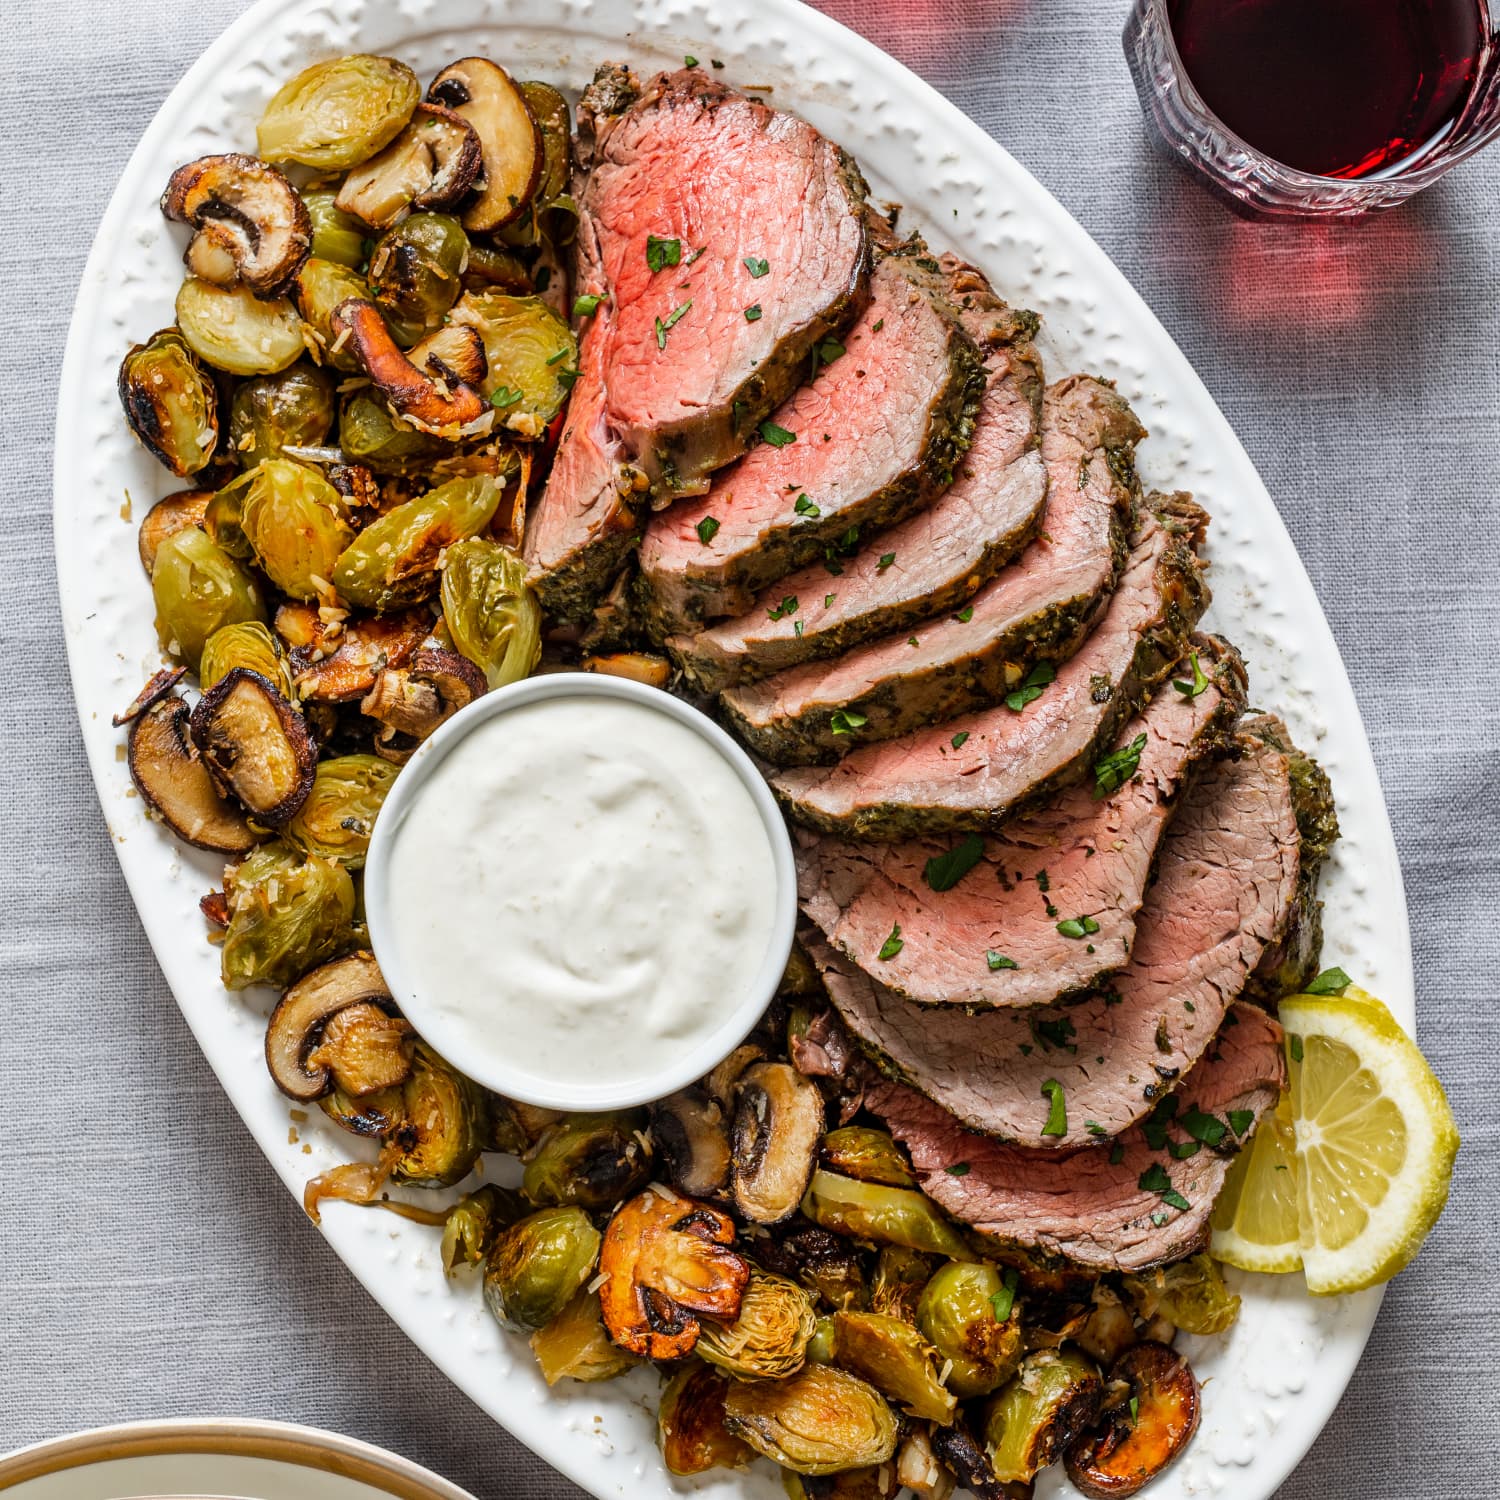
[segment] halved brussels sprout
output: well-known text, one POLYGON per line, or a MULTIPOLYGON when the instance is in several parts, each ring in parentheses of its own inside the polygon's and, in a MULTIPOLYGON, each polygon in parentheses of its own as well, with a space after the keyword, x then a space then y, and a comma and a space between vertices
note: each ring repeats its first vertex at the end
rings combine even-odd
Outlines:
MULTIPOLYGON (((341 411, 339 433, 340 446, 349 458, 365 464, 378 473, 391 474, 424 472, 432 459, 448 447, 442 441, 393 416, 378 393, 370 389, 362 389, 352 394, 345 402, 341 411)), ((340 358, 347 356, 356 369, 358 363, 352 351, 340 350, 340 358)))
POLYGON ((168 537, 157 549, 151 585, 156 607, 156 628, 162 648, 197 672, 207 639, 226 625, 250 621, 266 621, 268 613, 259 583, 201 529, 189 526, 168 537))
POLYGON ((445 549, 484 530, 490 523, 500 502, 502 487, 494 478, 484 475, 449 481, 379 517, 356 536, 337 561, 331 578, 342 597, 354 604, 383 612, 427 597, 435 588, 437 561, 445 549))
POLYGON ((824 1100, 817 1086, 786 1063, 767 1062, 750 1065, 738 1081, 733 1122, 731 1188, 737 1209, 750 1221, 763 1224, 779 1223, 795 1212, 811 1177, 825 1122, 824 1100))
POLYGON ((565 403, 578 371, 577 341, 568 325, 539 297, 512 296, 502 292, 465 293, 451 310, 453 322, 474 328, 483 340, 488 369, 480 389, 496 409, 500 425, 524 438, 539 439, 565 403))
POLYGON ((246 471, 265 460, 281 458, 287 445, 313 447, 323 444, 332 428, 338 410, 332 381, 326 373, 311 364, 299 363, 278 374, 256 377, 241 384, 232 399, 230 413, 231 453, 246 471))
POLYGON ((191 350, 212 367, 242 376, 271 374, 288 368, 307 352, 303 325, 290 300, 260 300, 246 286, 224 287, 189 275, 180 288, 175 306, 177 324, 191 350))
POLYGON ((367 754, 352 754, 323 760, 317 765, 308 797, 282 831, 285 840, 307 853, 336 861, 352 871, 363 867, 378 812, 399 770, 380 757, 367 754))
POLYGON ((472 127, 460 116, 440 105, 421 103, 400 135, 379 153, 348 174, 336 197, 336 206, 376 229, 386 229, 414 208, 449 208, 462 200, 479 177, 483 162, 479 141, 472 127))
POLYGON ((488 1138, 487 1104, 480 1088, 419 1040, 413 1052, 411 1073, 401 1087, 403 1118, 390 1138, 402 1148, 392 1173, 395 1180, 423 1186, 448 1186, 464 1178, 475 1166, 488 1138))
MULTIPOLYGON (((345 1010, 393 1004, 386 985, 372 952, 356 952, 320 965, 288 988, 268 1019, 265 1046, 266 1063, 273 1081, 284 1094, 301 1103, 317 1099, 336 1087, 352 1096, 376 1091, 362 1086, 364 1079, 338 1079, 331 1058, 313 1060, 312 1053, 330 1022, 345 1010)), ((384 1081, 387 1088, 403 1081, 409 1071, 409 1062, 398 1077, 384 1081)))
POLYGON ((572 1207, 545 1208, 518 1221, 500 1236, 487 1257, 484 1276, 485 1303, 500 1325, 514 1332, 529 1332, 546 1326, 556 1318, 593 1274, 601 1243, 599 1234, 583 1210, 572 1207))
POLYGON ((275 825, 286 822, 305 801, 312 784, 318 750, 304 718, 265 677, 245 667, 234 667, 202 697, 191 715, 191 735, 211 773, 259 822, 275 825))
POLYGON ((450 546, 444 554, 441 588, 443 617, 457 650, 482 670, 492 691, 528 676, 541 657, 542 610, 526 581, 526 566, 517 553, 488 539, 474 536, 450 546))
POLYGON ((212 459, 219 437, 216 386, 179 330, 172 328, 155 333, 147 342, 133 346, 122 360, 116 385, 129 426, 142 444, 176 476, 186 477, 202 470, 212 459))
POLYGON ((308 214, 311 228, 311 257, 356 270, 368 260, 367 231, 359 221, 337 208, 333 190, 307 190, 301 195, 308 214))
POLYGON ((532 292, 531 275, 525 263, 518 255, 472 242, 462 278, 464 290, 478 292, 497 290, 522 295, 532 292))
POLYGON ((818 1316, 813 1335, 808 1344, 805 1353, 806 1361, 810 1363, 828 1364, 834 1361, 836 1353, 836 1330, 833 1316, 818 1316))
POLYGON ((206 693, 236 667, 243 667, 256 672, 274 685, 284 698, 294 703, 290 669, 283 646, 267 626, 259 621, 249 621, 224 626, 208 638, 203 650, 198 674, 201 688, 206 693))
POLYGON ((304 263, 298 275, 292 295, 295 305, 307 331, 327 365, 346 374, 360 370, 359 360, 346 335, 340 340, 340 330, 333 325, 333 312, 340 304, 351 299, 369 299, 369 284, 355 270, 334 261, 313 256, 304 263))
POLYGON ((225 550, 236 552, 241 536, 270 580, 293 599, 312 600, 319 597, 319 583, 327 584, 346 549, 357 536, 343 498, 319 468, 287 459, 274 457, 263 462, 218 492, 208 506, 204 525, 225 550))
POLYGON ((481 1265, 502 1232, 525 1216, 527 1209, 518 1194, 493 1184, 487 1184, 462 1197, 448 1212, 445 1219, 440 1254, 445 1273, 452 1277, 461 1267, 481 1265))
POLYGON ((541 133, 544 162, 533 195, 537 206, 542 207, 568 191, 571 168, 572 127, 570 110, 565 97, 551 85, 540 81, 526 80, 517 85, 541 133))
POLYGON ((409 346, 440 326, 461 295, 461 275, 469 255, 468 239, 457 219, 444 214, 419 212, 408 217, 380 237, 369 259, 369 297, 384 315, 398 343, 409 346))
POLYGON ((602 1323, 598 1293, 580 1290, 554 1319, 531 1335, 529 1343, 549 1387, 566 1378, 591 1383, 615 1378, 639 1364, 637 1359, 611 1342, 602 1323))
POLYGON ((568 1114, 547 1129, 528 1155, 521 1189, 532 1203, 577 1206, 590 1210, 602 1210, 622 1201, 643 1186, 651 1167, 650 1157, 642 1142, 646 1117, 640 1110, 609 1113, 568 1114))
POLYGON ((923 1289, 933 1273, 934 1262, 931 1257, 907 1247, 888 1245, 880 1248, 870 1286, 870 1307, 874 1311, 891 1315, 911 1323, 916 1323, 916 1308, 923 1289))
POLYGON ((943 1424, 953 1419, 957 1398, 941 1383, 939 1355, 916 1328, 898 1318, 877 1312, 841 1311, 834 1314, 835 1336, 835 1359, 838 1365, 865 1378, 902 1406, 910 1416, 943 1424))
POLYGON ((1079 1352, 1065 1349, 1040 1351, 1027 1356, 1014 1377, 984 1408, 984 1434, 996 1478, 1001 1482, 1026 1481, 1063 1455, 1075 1439, 1095 1422, 1102 1400, 1102 1383, 1096 1366, 1079 1352))
POLYGON ((894 1453, 898 1429, 896 1418, 882 1396, 862 1380, 832 1366, 810 1365, 787 1380, 732 1384, 725 1395, 725 1427, 760 1454, 800 1474, 821 1475, 888 1462, 894 1453))
POLYGON ((1122 1286, 1144 1322, 1162 1316, 1174 1326, 1192 1334, 1211 1335, 1224 1332, 1238 1320, 1241 1298, 1228 1289, 1218 1264, 1207 1253, 1200 1253, 1180 1262, 1125 1277, 1122 1286))
POLYGON ((996 1316, 997 1298, 1004 1297, 1004 1282, 995 1267, 978 1263, 948 1262, 934 1274, 923 1290, 916 1309, 917 1324, 942 1357, 953 1362, 946 1385, 962 1400, 989 1394, 1016 1373, 1026 1345, 1019 1317, 1008 1316, 1003 1322, 996 1316))
POLYGON ((463 217, 465 227, 472 232, 495 230, 524 212, 534 193, 544 160, 541 133, 522 92, 502 67, 485 58, 470 57, 454 62, 439 73, 428 90, 428 99, 462 116, 473 127, 482 150, 482 189, 466 208, 463 217))
POLYGON ((138 552, 148 579, 153 574, 158 550, 164 541, 181 530, 201 526, 207 506, 214 492, 206 489, 189 489, 166 496, 151 507, 141 522, 138 533, 138 552))
POLYGON ((903 1188, 916 1188, 917 1181, 903 1152, 888 1132, 868 1127, 846 1126, 826 1133, 819 1148, 819 1159, 823 1166, 844 1176, 868 1182, 903 1188))
MULTIPOLYGON (((404 1106, 400 1089, 393 1088, 357 1097, 335 1088, 317 1099, 320 1110, 339 1127, 363 1138, 384 1139, 397 1129, 404 1117, 404 1106)), ((392 1159, 400 1147, 391 1147, 392 1159)))
POLYGON ((257 127, 257 154, 271 161, 293 161, 326 171, 346 171, 381 150, 403 130, 421 98, 420 84, 410 68, 395 59, 369 55, 354 55, 309 66, 281 87, 272 98, 257 127))
POLYGON ((730 1147, 728 1131, 721 1106, 702 1089, 692 1086, 651 1105, 651 1138, 673 1188, 691 1197, 708 1197, 720 1195, 727 1185, 730 1166, 730 1147))
POLYGON ((725 1400, 730 1383, 722 1373, 696 1360, 688 1362, 668 1383, 661 1396, 658 1417, 658 1439, 668 1472, 680 1476, 690 1476, 718 1468, 745 1468, 755 1456, 754 1451, 725 1427, 725 1400))
POLYGON ((701 1357, 739 1380, 783 1379, 801 1369, 806 1360, 807 1347, 816 1330, 817 1319, 811 1295, 795 1282, 752 1268, 735 1321, 725 1324, 705 1319, 695 1350, 701 1357))
POLYGON ((895 1244, 960 1260, 969 1254, 966 1242, 921 1192, 846 1178, 820 1168, 814 1172, 802 1205, 802 1212, 815 1223, 834 1232, 879 1243, 895 1244))
POLYGON ((260 847, 224 875, 229 920, 220 949, 222 981, 227 989, 236 990, 257 984, 287 986, 344 947, 350 938, 356 895, 348 873, 331 861, 303 857, 282 843, 274 843, 260 847))

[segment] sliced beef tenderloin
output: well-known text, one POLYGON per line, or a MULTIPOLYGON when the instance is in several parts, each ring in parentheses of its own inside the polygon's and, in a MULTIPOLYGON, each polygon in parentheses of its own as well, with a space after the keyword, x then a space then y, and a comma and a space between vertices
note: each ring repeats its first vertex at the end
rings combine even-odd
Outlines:
POLYGON ((938 1015, 898 998, 822 943, 811 950, 848 1030, 889 1076, 922 1092, 971 1129, 1035 1149, 1070 1149, 1117 1136, 1144 1117, 1206 1051, 1230 1004, 1248 989, 1261 965, 1276 954, 1312 893, 1322 849, 1302 842, 1290 757, 1272 735, 1285 732, 1274 720, 1254 719, 1240 726, 1228 757, 1204 768, 1187 791, 1161 848, 1157 876, 1139 916, 1128 965, 1100 991, 1071 1006, 938 1015), (1064 1128, 1047 1136, 1049 1079, 1063 1087, 1066 1106, 1064 1128))
POLYGON ((865 1101, 907 1148, 924 1191, 951 1214, 1004 1248, 1017 1248, 1094 1271, 1136 1271, 1171 1262, 1202 1248, 1208 1236, 1209 1217, 1234 1154, 1245 1144, 1260 1116, 1274 1105, 1284 1081, 1281 1028, 1265 1012, 1244 1003, 1230 1008, 1213 1048, 1194 1072, 1182 1095, 1170 1095, 1152 1118, 1123 1135, 1113 1146, 1094 1147, 1061 1154, 1028 1150, 967 1131, 945 1111, 915 1091, 888 1081, 870 1085, 865 1101), (1195 1142, 1182 1120, 1192 1119, 1200 1133, 1215 1133, 1217 1142, 1179 1158, 1170 1148, 1189 1151, 1195 1142), (1213 1116, 1224 1132, 1205 1132, 1199 1116, 1213 1116))
POLYGON ((1198 762, 1219 749, 1243 705, 1243 667, 1231 646, 1205 638, 1196 645, 1209 685, 1193 698, 1171 690, 1158 695, 1125 730, 1120 743, 1138 747, 1139 763, 1111 792, 1095 797, 1096 785, 1076 785, 986 841, 974 834, 962 841, 923 839, 891 844, 853 843, 827 835, 804 834, 798 839, 797 860, 801 908, 830 944, 890 991, 925 1006, 1042 1007, 1083 991, 1126 964, 1154 857, 1185 779, 1198 762))
MULTIPOLYGON (((983 830, 996 827, 1018 809, 1081 777, 1114 738, 1120 725, 1179 659, 1209 596, 1194 545, 1201 531, 1202 512, 1183 497, 1157 498, 1138 517, 1132 553, 1106 615, 1078 653, 1056 669, 1055 680, 1013 693, 1001 704, 854 750, 832 766, 791 768, 773 775, 770 784, 796 821, 810 827, 865 838, 891 839, 922 833, 983 830)), ((851 708, 831 721, 829 733, 854 742, 864 731, 858 711, 851 708)))
POLYGON ((959 461, 952 486, 919 514, 870 538, 850 557, 838 556, 838 549, 759 594, 746 613, 666 643, 697 686, 712 693, 807 661, 826 658, 865 640, 961 606, 1032 538, 1040 525, 1048 479, 1037 445, 1043 382, 1040 358, 1030 340, 1036 329, 1035 315, 1007 308, 976 269, 945 255, 941 262, 949 296, 985 358, 986 382, 969 449, 959 461), (788 617, 779 606, 788 596, 799 600, 798 611, 788 617))
POLYGON ((1112 388, 1090 377, 1069 377, 1050 388, 1043 405, 1041 455, 1049 482, 1042 534, 959 612, 869 643, 829 663, 808 664, 725 694, 724 707, 744 740, 762 756, 782 764, 828 761, 862 743, 902 735, 918 727, 995 703, 1015 688, 1037 660, 1055 664, 1072 655, 1107 603, 1126 554, 1134 503, 1133 449, 1143 432, 1127 405, 1112 388), (857 736, 844 732, 851 721, 859 724, 857 736))
MULTIPOLYGON (((942 277, 919 240, 879 253, 872 279, 870 304, 844 341, 820 345, 812 378, 763 426, 763 441, 735 466, 715 476, 708 493, 654 517, 641 544, 641 571, 652 618, 664 633, 681 632, 699 621, 746 612, 762 588, 815 557, 850 549, 865 531, 898 522, 927 504, 948 484, 968 444, 985 382, 981 355, 945 298, 942 277)), ((792 630, 804 601, 787 596, 778 613, 792 630)))

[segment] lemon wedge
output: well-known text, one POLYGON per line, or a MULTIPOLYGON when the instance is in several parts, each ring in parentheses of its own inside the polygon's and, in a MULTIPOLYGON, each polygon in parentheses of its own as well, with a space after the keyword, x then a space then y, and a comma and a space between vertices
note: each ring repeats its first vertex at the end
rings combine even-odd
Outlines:
POLYGON ((1283 1092, 1275 1111, 1263 1118, 1249 1145, 1234 1160, 1212 1215, 1210 1253, 1221 1262, 1249 1271, 1283 1273, 1299 1270, 1303 1265, 1300 1242, 1294 1129, 1289 1096, 1283 1092))

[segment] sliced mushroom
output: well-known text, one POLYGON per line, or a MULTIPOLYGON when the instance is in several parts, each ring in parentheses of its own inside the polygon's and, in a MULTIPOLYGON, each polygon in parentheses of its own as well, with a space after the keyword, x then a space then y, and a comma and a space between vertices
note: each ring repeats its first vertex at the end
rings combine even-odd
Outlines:
POLYGON ((723 1107, 702 1088, 692 1086, 655 1103, 651 1109, 651 1136, 674 1188, 692 1197, 712 1197, 720 1195, 727 1186, 730 1166, 730 1143, 723 1107))
POLYGON ((265 1045, 267 1065, 274 1082, 285 1095, 301 1102, 312 1102, 328 1092, 336 1082, 326 1059, 314 1060, 310 1055, 335 1017, 353 1007, 383 1007, 394 1004, 372 952, 357 952, 320 965, 287 989, 268 1021, 265 1045))
POLYGON ((370 692, 379 673, 388 667, 404 667, 431 634, 432 618, 425 610, 412 610, 342 622, 335 630, 325 623, 313 605, 296 603, 281 606, 275 618, 275 630, 288 647, 296 694, 302 702, 340 703, 358 700, 370 692))
POLYGON ((918 1500, 949 1500, 954 1488, 954 1476, 938 1461, 929 1428, 920 1425, 911 1429, 902 1441, 897 1456, 895 1476, 898 1484, 911 1490, 918 1500))
POLYGON ((454 62, 437 75, 428 91, 428 99, 465 119, 475 131, 482 150, 482 181, 478 193, 460 217, 470 233, 493 230, 524 214, 537 187, 544 162, 543 136, 520 88, 501 67, 485 58, 471 57, 454 62))
POLYGON ((120 714, 113 716, 112 723, 117 728, 131 722, 171 692, 186 673, 186 666, 162 668, 151 677, 129 706, 120 714))
POLYGON ((1131 1346, 1110 1368, 1110 1400, 1098 1424, 1079 1438, 1066 1453, 1066 1470, 1076 1489, 1097 1500, 1131 1496, 1168 1467, 1190 1441, 1199 1423, 1200 1407, 1197 1381, 1184 1357, 1161 1343, 1144 1341, 1131 1346))
POLYGON ((360 703, 361 711, 383 726, 376 739, 376 753, 400 765, 444 722, 485 692, 488 684, 479 669, 464 657, 441 648, 423 647, 414 653, 408 667, 383 669, 377 676, 371 690, 360 703))
POLYGON ((191 732, 194 743, 219 784, 235 796, 249 814, 273 826, 289 821, 305 800, 313 784, 317 751, 305 720, 268 679, 251 669, 235 666, 202 698, 192 713, 191 732))
POLYGON ((631 1352, 656 1360, 677 1359, 691 1352, 699 1337, 699 1314, 725 1323, 735 1320, 750 1273, 749 1264, 731 1248, 735 1237, 734 1223, 723 1212, 652 1186, 622 1206, 612 1218, 604 1236, 599 1268, 605 1279, 600 1289, 603 1320, 613 1341, 631 1352))
POLYGON ((703 1086, 711 1097, 719 1102, 727 1115, 731 1112, 739 1079, 749 1067, 765 1058, 766 1052, 762 1046, 752 1041, 740 1045, 721 1061, 703 1080, 703 1086))
POLYGON ((786 1063, 755 1063, 742 1075, 737 1090, 733 1126, 732 1192, 736 1208, 751 1222, 775 1224, 795 1213, 811 1177, 825 1124, 824 1100, 818 1087, 786 1063))
POLYGON ((167 496, 153 505, 142 520, 138 534, 138 549, 141 561, 148 577, 153 573, 158 549, 168 538, 183 530, 201 525, 213 491, 205 489, 190 489, 167 496))
POLYGON ((326 1022, 322 1039, 307 1056, 308 1066, 329 1070, 337 1088, 356 1099, 401 1084, 411 1075, 415 1031, 402 1017, 389 1015, 380 1005, 366 1002, 344 1008, 326 1022))
POLYGON ((456 324, 442 332, 453 336, 434 349, 429 340, 413 349, 410 356, 399 348, 377 307, 362 299, 348 299, 333 309, 332 322, 338 340, 345 337, 362 367, 394 413, 422 432, 453 438, 483 431, 493 424, 494 408, 454 370, 449 361, 473 370, 475 346, 482 363, 484 345, 475 330, 456 324), (419 366, 417 357, 431 362, 419 366))
POLYGON ((260 298, 273 299, 284 296, 310 251, 313 227, 305 204, 280 170, 258 159, 236 152, 203 157, 174 171, 162 198, 161 209, 168 218, 189 224, 196 231, 184 258, 194 276, 221 285, 245 284, 260 298))
POLYGON ((999 1481, 984 1448, 961 1419, 945 1426, 933 1426, 930 1430, 930 1439, 933 1452, 969 1494, 980 1500, 1030 1500, 1033 1486, 1029 1481, 999 1481))
POLYGON ((349 173, 335 198, 336 207, 376 229, 387 229, 413 208, 444 209, 457 204, 478 181, 484 162, 480 139, 472 125, 460 114, 438 103, 419 104, 408 125, 383 151, 349 173))
POLYGON ((667 658, 640 652, 622 652, 613 654, 585 656, 582 663, 583 671, 621 677, 655 688, 664 688, 672 675, 672 664, 667 658))

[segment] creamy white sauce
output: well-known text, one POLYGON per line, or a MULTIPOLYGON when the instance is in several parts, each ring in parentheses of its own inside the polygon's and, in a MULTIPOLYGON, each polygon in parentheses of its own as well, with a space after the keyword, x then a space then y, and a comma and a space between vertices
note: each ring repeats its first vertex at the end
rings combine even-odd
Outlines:
POLYGON ((647 1081, 709 1034, 757 980, 775 926, 776 880, 771 844, 752 797, 732 767, 693 729, 646 705, 600 696, 543 700, 497 714, 461 739, 418 788, 390 848, 388 912, 404 975, 441 1019, 449 1053, 500 1056, 538 1079, 560 1084, 647 1081))

